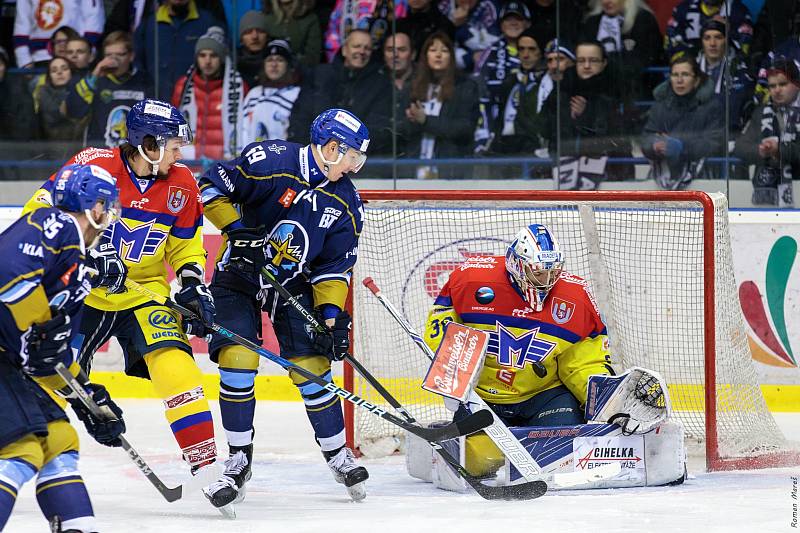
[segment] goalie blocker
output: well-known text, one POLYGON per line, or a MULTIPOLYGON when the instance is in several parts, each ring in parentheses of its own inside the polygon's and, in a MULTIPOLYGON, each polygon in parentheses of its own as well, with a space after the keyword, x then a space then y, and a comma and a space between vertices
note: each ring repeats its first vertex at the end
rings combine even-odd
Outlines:
MULTIPOLYGON (((681 484, 686 477, 686 454, 683 425, 677 420, 670 418, 671 409, 666 384, 656 372, 635 367, 618 376, 591 376, 588 385, 589 394, 585 409, 588 424, 544 427, 511 427, 511 431, 542 469, 542 473, 552 475, 554 480, 569 478, 574 473, 581 473, 573 479, 585 480, 577 484, 550 483, 551 490, 565 489, 616 488, 681 484), (609 470, 613 474, 593 477, 582 475, 596 469, 609 470), (619 466, 619 471, 611 470, 609 465, 619 466)), ((525 481, 519 473, 482 434, 450 440, 443 444, 449 452, 461 462, 471 474, 478 476, 496 475, 497 485, 512 485, 525 481)), ((424 441, 409 435, 406 458, 408 473, 413 477, 434 483, 438 488, 465 493, 469 487, 449 466, 438 458, 424 441)))

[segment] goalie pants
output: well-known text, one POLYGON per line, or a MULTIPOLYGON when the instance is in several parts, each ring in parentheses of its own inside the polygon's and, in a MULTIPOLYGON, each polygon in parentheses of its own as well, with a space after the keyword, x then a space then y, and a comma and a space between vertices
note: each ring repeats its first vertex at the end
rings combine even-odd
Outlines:
MULTIPOLYGON (((304 317, 292 307, 282 301, 268 303, 263 308, 273 310, 274 334, 269 330, 262 336, 262 301, 253 296, 213 283, 211 289, 217 312, 216 320, 222 326, 273 352, 279 352, 285 358, 327 380, 332 380, 329 358, 315 353, 308 324, 304 317)), ((219 364, 220 380, 220 410, 229 445, 242 446, 251 443, 255 408, 254 383, 260 360, 258 355, 226 338, 215 334, 210 345, 210 357, 219 364)), ((345 445, 344 420, 340 400, 336 395, 289 371, 290 377, 301 393, 317 441, 323 451, 333 451, 345 445)), ((310 284, 295 295, 306 309, 314 307, 310 284)))
MULTIPOLYGON (((494 404, 487 401, 487 405, 500 417, 507 426, 561 426, 582 424, 586 423, 583 413, 578 401, 565 385, 559 386, 546 390, 525 401, 513 404, 494 404)), ((469 414, 462 404, 454 417, 459 420, 469 414)))

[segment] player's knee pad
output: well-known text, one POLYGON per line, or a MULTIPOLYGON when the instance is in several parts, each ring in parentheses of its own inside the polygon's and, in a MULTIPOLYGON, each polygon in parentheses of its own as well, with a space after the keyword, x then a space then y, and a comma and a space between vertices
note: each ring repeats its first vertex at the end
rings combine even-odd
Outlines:
POLYGON ((46 481, 56 478, 79 475, 78 466, 79 455, 77 451, 68 451, 57 455, 49 460, 42 468, 39 473, 37 481, 39 485, 46 481))
POLYGON ((219 370, 221 382, 229 387, 240 389, 252 388, 254 385, 255 377, 260 362, 259 356, 250 350, 240 346, 227 346, 220 349, 219 360, 219 370))
POLYGON ((176 348, 164 348, 145 355, 144 359, 149 371, 151 380, 158 395, 166 400, 180 393, 198 388, 202 389, 202 373, 191 356, 184 351, 176 348))
POLYGON ((66 420, 59 420, 48 423, 48 435, 43 440, 44 462, 46 464, 62 454, 73 452, 78 453, 79 449, 79 440, 77 432, 73 426, 66 420))
POLYGON ((45 462, 44 457, 45 455, 41 438, 29 433, 16 441, 9 444, 0 449, 0 460, 17 460, 29 464, 37 471, 45 462))
MULTIPOLYGON (((324 377, 330 373, 331 369, 330 360, 324 356, 313 355, 309 356, 301 356, 292 359, 292 362, 318 376, 324 377)), ((308 382, 308 379, 301 375, 290 370, 289 375, 295 385, 300 386, 308 382)))

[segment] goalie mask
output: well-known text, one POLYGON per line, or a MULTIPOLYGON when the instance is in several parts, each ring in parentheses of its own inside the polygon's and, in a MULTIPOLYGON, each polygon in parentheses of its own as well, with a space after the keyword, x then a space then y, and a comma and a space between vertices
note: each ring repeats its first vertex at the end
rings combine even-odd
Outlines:
POLYGON ((546 226, 539 224, 532 224, 517 234, 507 250, 506 255, 506 268, 512 281, 525 301, 537 312, 543 309, 545 299, 561 274, 564 261, 564 255, 558 242, 546 226))

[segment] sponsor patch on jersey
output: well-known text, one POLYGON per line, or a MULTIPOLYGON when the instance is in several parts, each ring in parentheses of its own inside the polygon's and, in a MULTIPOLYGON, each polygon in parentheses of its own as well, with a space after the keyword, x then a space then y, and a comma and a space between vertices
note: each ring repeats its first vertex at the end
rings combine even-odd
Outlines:
POLYGON ((307 231, 303 226, 295 221, 283 220, 277 224, 270 234, 266 248, 267 257, 269 261, 267 266, 271 271, 282 283, 293 278, 303 270, 309 247, 309 240, 307 231))
POLYGON ((287 209, 291 206, 293 200, 297 194, 297 192, 291 188, 287 188, 281 196, 277 202, 287 209))
POLYGON ((554 321, 559 324, 563 324, 569 321, 572 317, 576 307, 574 303, 553 296, 551 306, 551 314, 554 321))
POLYGON ((493 289, 487 286, 483 286, 476 290, 475 295, 475 299, 480 303, 485 305, 493 301, 495 296, 493 289))
POLYGON ((189 197, 189 191, 179 187, 170 186, 167 201, 167 206, 170 211, 175 214, 179 213, 186 205, 189 197))
POLYGON ((181 328, 178 316, 172 311, 165 307, 150 306, 141 308, 134 310, 134 315, 141 331, 145 341, 148 346, 165 341, 175 341, 188 344, 188 338, 181 328))

